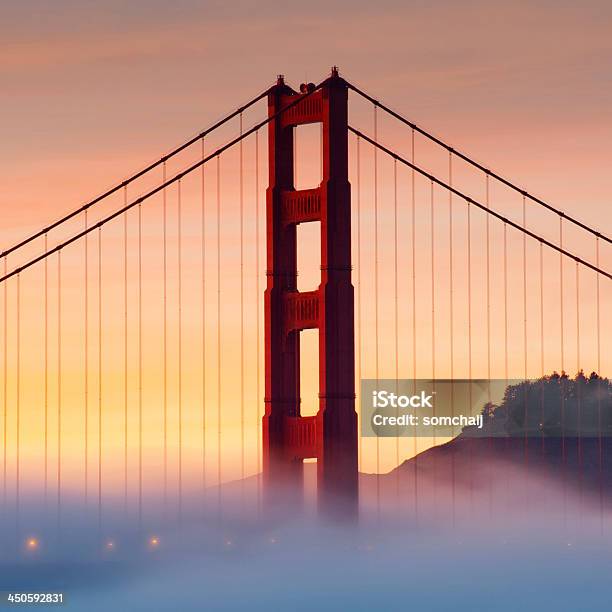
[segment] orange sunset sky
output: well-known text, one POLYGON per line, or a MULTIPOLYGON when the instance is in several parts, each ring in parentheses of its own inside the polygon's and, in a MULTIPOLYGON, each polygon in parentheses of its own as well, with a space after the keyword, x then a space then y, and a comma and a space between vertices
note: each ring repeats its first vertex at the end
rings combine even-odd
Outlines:
MULTIPOLYGON (((264 90, 281 72, 294 87, 303 81, 320 81, 336 63, 342 75, 413 121, 562 210, 608 235, 612 234, 612 83, 610 79, 612 8, 608 2, 387 2, 195 2, 82 2, 59 0, 52 2, 27 1, 4 6, 0 26, 0 167, 1 245, 4 249, 112 186, 264 90)), ((208 419, 204 460, 210 482, 257 471, 257 423, 263 404, 257 399, 254 138, 244 142, 245 267, 244 416, 241 427, 239 385, 239 331, 238 150, 222 158, 224 233, 221 259, 230 271, 224 282, 221 374, 224 402, 222 425, 225 457, 219 467, 217 363, 215 164, 206 165, 206 197, 211 217, 206 233, 210 255, 204 267, 210 282, 206 295, 207 417, 201 411, 200 175, 186 179, 183 186, 183 310, 181 400, 178 385, 177 299, 169 300, 169 447, 171 470, 177 470, 178 402, 183 402, 184 464, 188 482, 196 483, 202 460, 202 418, 208 419)), ((47 461, 56 462, 57 401, 66 411, 61 444, 66 444, 66 482, 79 491, 85 476, 84 407, 87 382, 90 445, 87 467, 93 473, 98 451, 97 237, 89 239, 88 382, 84 372, 83 250, 66 251, 63 294, 62 396, 58 395, 56 345, 49 347, 47 404, 52 438, 47 461)), ((125 367, 123 363, 123 297, 123 225, 119 221, 104 233, 103 360, 103 447, 110 491, 123 490, 122 444, 125 367)), ((40 487, 44 428, 43 265, 21 276, 20 445, 26 482, 40 487)), ((145 471, 159 469, 162 436, 160 330, 161 316, 160 195, 143 209, 143 383, 145 471)), ((579 347, 584 369, 595 369, 594 274, 584 272, 580 305, 584 329, 580 348, 573 334, 566 341, 565 368, 575 373, 579 347)), ((381 251, 381 297, 391 296, 392 165, 380 158, 381 251)), ((133 330, 128 338, 128 478, 134 483, 138 440, 138 338, 133 330)), ((14 325, 8 332, 7 432, 8 478, 14 473, 17 388, 14 325)), ((363 259, 371 257, 372 152, 362 144, 363 259)), ((455 279, 458 288, 456 376, 465 376, 465 259, 458 260, 455 279)), ((315 181, 319 167, 316 129, 298 138, 298 183, 315 181)), ((128 320, 137 327, 136 215, 128 216, 128 320)), ((389 302, 381 311, 381 376, 395 376, 395 330, 389 302)), ((610 376, 612 358, 609 354, 611 281, 601 279, 602 371, 610 376)), ((441 226, 439 260, 440 334, 448 333, 445 297, 448 251, 446 226, 441 226)), ((169 291, 177 290, 176 187, 167 191, 170 220, 169 291)), ((363 308, 362 374, 374 376, 371 302, 363 308)), ((317 267, 307 268, 316 251, 316 230, 302 228, 305 246, 301 253, 303 283, 316 286, 317 267)), ((380 139, 408 156, 410 133, 380 118, 380 139)), ((521 312, 513 313, 510 377, 522 375, 521 312)), ((387 470, 414 452, 411 440, 387 444, 379 470, 387 470)), ((482 281, 484 217, 473 213, 474 263, 482 281)), ((569 229, 566 243, 580 256, 594 262, 594 241, 569 229)), ((372 108, 351 98, 351 122, 371 135, 372 108)), ((546 330, 545 370, 561 368, 556 331, 546 330)), ((574 264, 567 263, 567 318, 576 327, 574 264)), ((552 240, 557 239, 557 219, 532 213, 533 228, 552 240)), ((259 137, 259 208, 264 211, 266 131, 259 137)), ((559 277, 546 280, 547 318, 558 329, 555 305, 559 277)), ((536 277, 529 276, 528 293, 533 335, 539 337, 536 277)), ((496 205, 513 219, 520 219, 520 198, 500 193, 496 205)), ((428 184, 417 183, 418 222, 429 223, 428 184)), ((476 331, 473 376, 485 376, 483 334, 476 331)), ((400 375, 411 376, 409 333, 400 336, 400 375)), ((446 158, 423 150, 422 158, 446 180, 446 158)), ((529 347, 528 376, 539 376, 541 346, 529 347)), ((369 440, 362 450, 362 469, 374 472, 376 451, 369 440)), ((411 175, 403 168, 398 175, 400 200, 407 202, 411 175)), ((448 347, 440 339, 438 374, 448 376, 448 347)), ((7 319, 16 320, 15 279, 9 283, 7 319)), ((467 188, 483 198, 482 182, 456 171, 467 188)), ((423 349, 418 375, 431 376, 431 348, 423 349)), ((304 388, 314 394, 317 368, 304 368, 304 388)), ((167 171, 170 175, 200 155, 197 147, 167 171)), ((49 304, 50 335, 56 334, 57 306, 54 296, 49 304)), ((400 298, 408 304, 407 268, 400 270, 400 298)), ((356 203, 355 140, 351 138, 351 182, 356 203)), ((372 296, 371 267, 363 266, 363 292, 372 296)), ((612 269, 612 249, 601 245, 600 265, 612 269)), ((265 104, 245 116, 245 128, 264 116, 265 104)), ((500 351, 494 350, 493 376, 504 376, 500 351)), ((306 364, 315 352, 316 336, 305 337, 306 364)), ((434 196, 445 219, 449 195, 439 191, 434 196)), ((473 316, 482 323, 483 285, 475 283, 480 301, 473 316)), ((403 239, 399 248, 401 266, 409 266, 407 242, 403 239)), ((127 192, 130 199, 156 184, 156 179, 127 192)), ((237 135, 235 124, 206 148, 237 135)), ((419 328, 429 325, 427 303, 418 314, 419 328)), ((57 260, 49 263, 50 286, 56 287, 57 260)), ((558 257, 546 253, 546 264, 558 275, 558 257)), ((509 239, 513 256, 523 247, 514 233, 509 239)), ((524 297, 511 290, 510 303, 516 311, 524 297)), ((528 269, 537 265, 537 250, 530 245, 528 269)), ((265 263, 262 249, 258 280, 263 291, 265 263)), ((124 197, 120 193, 102 212, 117 209, 124 197)), ((83 227, 83 219, 75 221, 59 238, 83 227)), ((403 330, 412 318, 404 309, 398 321, 403 330)), ((502 234, 492 228, 496 257, 502 234)), ((465 212, 456 221, 456 232, 465 230, 465 212)), ((520 258, 511 262, 511 276, 524 264, 520 258)), ((502 337, 496 312, 494 342, 502 337)), ((423 282, 429 276, 427 259, 422 259, 423 282)), ((431 247, 419 232, 420 252, 431 247)), ((465 232, 456 241, 457 248, 465 247, 465 232)), ((26 254, 40 253, 40 242, 26 254)))

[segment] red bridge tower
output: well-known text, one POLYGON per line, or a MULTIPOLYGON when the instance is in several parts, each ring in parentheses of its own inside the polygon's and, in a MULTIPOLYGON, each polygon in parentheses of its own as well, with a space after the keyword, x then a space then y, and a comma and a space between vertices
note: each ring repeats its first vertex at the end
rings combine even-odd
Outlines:
POLYGON ((347 86, 334 67, 331 77, 315 92, 298 94, 285 85, 281 76, 269 95, 269 116, 274 116, 283 108, 299 99, 303 99, 269 123, 269 186, 267 192, 267 287, 265 293, 265 414, 263 418, 263 459, 264 477, 267 487, 289 483, 301 486, 304 458, 317 458, 317 484, 319 504, 326 510, 355 513, 357 508, 357 418, 355 410, 354 293, 351 281, 351 203, 348 171, 347 86), (294 190, 294 129, 297 125, 322 122, 323 156, 323 177, 319 188, 305 190, 294 190), (321 280, 318 290, 298 293, 297 276, 296 230, 298 223, 321 221, 321 280), (319 328, 319 409, 316 416, 304 417, 300 415, 300 331, 309 328, 319 328))

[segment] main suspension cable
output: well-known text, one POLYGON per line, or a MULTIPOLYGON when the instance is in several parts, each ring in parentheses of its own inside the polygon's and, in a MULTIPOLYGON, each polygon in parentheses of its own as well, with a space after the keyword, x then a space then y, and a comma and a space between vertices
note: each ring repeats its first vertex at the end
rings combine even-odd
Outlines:
MULTIPOLYGON (((555 244, 525 228, 521 225, 488 208, 483 204, 453 187, 449 186, 443 181, 407 160, 393 151, 364 134, 352 126, 348 126, 349 131, 360 136, 361 138, 405 165, 412 168, 417 172, 431 181, 448 190, 452 190, 454 194, 458 196, 466 202, 472 204, 511 227, 524 233, 528 236, 544 244, 550 248, 590 269, 607 278, 612 280, 612 274, 602 269, 598 266, 590 263, 582 259, 560 246, 555 244)), ((5 279, 0 278, 0 283, 5 279)))
POLYGON ((214 158, 218 158, 221 154, 269 123, 278 118, 319 90, 326 81, 324 81, 306 94, 300 96, 277 112, 256 124, 239 136, 226 143, 204 158, 197 161, 170 179, 164 182, 129 204, 113 212, 88 228, 78 233, 44 253, 32 259, 0 277, 1 283, 69 245, 77 241, 86 235, 100 228, 129 210, 150 198, 172 184, 178 181, 214 158))
POLYGON ((596 236, 601 238, 607 242, 612 244, 612 239, 590 227, 528 192, 486 167, 480 164, 465 154, 455 149, 430 133, 383 104, 346 80, 347 87, 390 115, 427 138, 431 141, 450 152, 469 164, 500 182, 511 189, 552 212, 576 225, 582 229, 596 236))
POLYGON ((177 147, 167 154, 87 203, 69 213, 1 253, 0 258, 4 257, 14 252, 80 214, 128 185, 157 167, 163 164, 190 146, 211 133, 255 104, 269 94, 271 88, 267 88, 248 102, 206 129, 177 147))

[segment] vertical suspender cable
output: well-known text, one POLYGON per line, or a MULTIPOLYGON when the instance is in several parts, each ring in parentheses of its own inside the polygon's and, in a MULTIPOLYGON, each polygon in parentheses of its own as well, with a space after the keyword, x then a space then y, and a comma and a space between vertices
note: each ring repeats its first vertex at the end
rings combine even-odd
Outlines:
MULTIPOLYGON (((123 265, 124 269, 123 288, 123 413, 124 426, 123 437, 123 462, 124 472, 123 477, 124 483, 124 510, 127 514, 128 506, 128 398, 128 223, 127 214, 123 214, 123 265)), ((124 205, 127 205, 127 185, 124 189, 124 205)))
MULTIPOLYGON (((44 354, 44 367, 45 371, 44 376, 44 489, 45 511, 47 510, 48 492, 48 448, 49 444, 48 429, 49 371, 49 345, 49 341, 48 293, 48 256, 44 261, 44 354)), ((45 232, 44 241, 44 251, 47 252, 48 248, 48 236, 45 232)))
MULTIPOLYGON (((504 220, 503 227, 503 283, 504 287, 503 291, 504 307, 503 309, 504 313, 504 368, 505 388, 507 388, 509 380, 508 357, 508 277, 507 254, 507 224, 504 220)), ((506 438, 506 450, 511 441, 506 438)))
POLYGON ((259 512, 260 491, 261 449, 260 422, 260 403, 261 399, 260 374, 260 338, 261 334, 260 325, 260 245, 259 211, 260 209, 259 192, 259 131, 255 131, 255 205, 256 209, 255 220, 255 245, 256 311, 256 394, 257 400, 255 404, 256 432, 257 468, 258 479, 257 496, 257 507, 259 512))
MULTIPOLYGON (((359 339, 359 343, 357 346, 357 377, 360 382, 361 387, 361 348, 363 337, 361 325, 361 138, 357 136, 357 211, 357 331, 359 339)), ((363 441, 362 436, 359 436, 359 468, 363 459, 363 441)), ((361 428, 361 409, 358 414, 359 424, 361 428)), ((361 388, 358 390, 361 394, 361 388)))
POLYGON ((579 265, 577 261, 575 264, 576 286, 576 336, 577 340, 576 353, 577 365, 576 372, 580 372, 581 368, 581 361, 580 338, 580 282, 579 265))
MULTIPOLYGON (((89 437, 89 394, 89 339, 88 330, 89 326, 88 313, 89 296, 88 277, 88 260, 89 256, 88 249, 88 234, 84 238, 84 434, 85 438, 84 443, 84 477, 85 503, 87 506, 88 500, 88 488, 89 484, 88 473, 89 437)), ((84 221, 85 229, 88 230, 88 213, 86 209, 84 213, 84 221)), ((47 260, 45 257, 45 267, 47 260)))
POLYGON ((435 314, 435 227, 434 192, 434 185, 433 181, 430 181, 430 218, 431 234, 430 239, 431 245, 431 344, 432 366, 432 379, 435 380, 436 374, 436 360, 435 341, 436 337, 435 314))
MULTIPOLYGON (((378 293, 378 190, 378 154, 377 147, 374 147, 374 282, 375 288, 374 292, 375 308, 375 376, 378 381, 379 375, 379 344, 378 332, 379 316, 378 293)), ((376 439, 376 484, 377 506, 377 512, 380 513, 380 441, 378 437, 376 439)), ((377 120, 377 108, 375 103, 373 109, 374 137, 374 141, 377 142, 378 131, 377 120)))
POLYGON ((507 386, 509 378, 508 361, 508 281, 507 258, 507 225, 504 220, 503 229, 503 277, 504 291, 503 289, 504 297, 504 373, 506 385, 507 386))
MULTIPOLYGON (((470 412, 473 408, 472 375, 473 375, 472 346, 472 264, 471 241, 471 206, 468 201, 467 210, 467 295, 468 317, 468 373, 469 389, 468 397, 470 412)), ((473 440, 470 440, 469 447, 470 496, 470 507, 472 510, 473 496, 473 481, 472 456, 473 440)), ((454 456, 453 458, 453 511, 454 509, 455 472, 454 469, 454 456)), ((454 404, 452 408, 454 416, 454 404)), ((450 395, 454 400, 454 395, 450 395)))
POLYGON ((182 214, 181 179, 177 183, 177 252, 178 274, 178 310, 177 314, 178 318, 178 448, 178 513, 179 523, 182 519, 183 475, 183 440, 182 387, 182 214))
MULTIPOLYGON (((601 378, 601 345, 600 322, 600 275, 596 273, 596 320, 597 328, 596 333, 597 339, 596 343, 597 347, 597 371, 600 378, 601 378)), ((599 236, 596 239, 596 265, 599 269, 600 249, 599 236)))
MULTIPOLYGON (((435 221, 434 198, 434 183, 430 180, 430 214, 431 236, 431 347, 432 369, 432 378, 435 386, 436 370, 436 336, 435 313, 436 309, 435 296, 435 221)), ((433 445, 436 446, 436 436, 434 430, 432 438, 433 445)))
MULTIPOLYGON (((167 340, 167 331, 168 327, 167 320, 167 193, 165 186, 162 191, 163 222, 163 371, 163 461, 164 465, 163 469, 164 475, 164 515, 167 519, 168 485, 168 395, 167 372, 168 361, 167 340)), ((165 160, 162 167, 163 177, 163 182, 165 185, 167 169, 165 160)))
MULTIPOLYGON (((378 258, 378 149, 374 146, 374 232, 375 236, 374 245, 374 253, 375 305, 375 368, 376 380, 379 380, 379 288, 378 267, 379 263, 378 258)), ((376 439, 376 472, 377 494, 377 509, 380 510, 380 441, 378 437, 376 439)), ((378 142, 377 108, 375 104, 373 108, 374 132, 374 141, 378 142)))
MULTIPOLYGON (((412 270, 411 273, 412 288, 412 372, 414 383, 414 392, 416 392, 417 362, 416 313, 416 175, 414 167, 415 159, 415 131, 413 127, 411 130, 411 161, 413 165, 411 173, 411 261, 412 270)), ((414 470, 413 477, 414 493, 413 497, 414 505, 415 522, 418 522, 418 455, 417 432, 415 427, 413 439, 413 452, 414 458, 413 462, 414 470)))
POLYGON ((57 261, 57 284, 58 282, 57 291, 57 511, 58 531, 61 526, 61 479, 62 457, 62 438, 61 434, 62 422, 62 375, 61 377, 62 361, 61 343, 62 323, 61 316, 62 312, 61 287, 61 250, 59 250, 57 261))
POLYGON ((16 531, 16 537, 19 538, 20 500, 21 470, 20 457, 20 432, 21 410, 21 352, 21 326, 20 305, 21 299, 20 274, 17 274, 16 279, 16 376, 16 453, 16 513, 15 517, 17 526, 16 531))
MULTIPOLYGON (((357 135, 357 332, 359 336, 359 343, 357 347, 357 376, 361 384, 361 347, 363 339, 363 334, 361 324, 361 316, 362 312, 361 303, 361 138, 357 135)), ((360 467, 363 460, 363 437, 359 435, 359 455, 360 467)), ((358 415, 359 419, 359 425, 361 428, 361 420, 362 416, 360 410, 358 415)), ((361 394, 361 388, 358 390, 361 394)))
MULTIPOLYGON (((362 327, 361 323, 362 319, 361 290, 361 145, 360 138, 357 134, 356 139, 357 188, 357 272, 357 328, 358 332, 357 361, 357 376, 359 381, 361 381, 362 373, 362 327)), ((359 468, 361 468, 361 463, 363 460, 363 448, 362 437, 360 434, 359 439, 359 468)), ((362 415, 360 409, 358 414, 359 422, 359 427, 361 427, 361 421, 362 415)))
MULTIPOLYGON (((560 352, 561 366, 562 374, 564 371, 564 313, 563 296, 564 292, 563 263, 563 254, 559 253, 559 267, 560 289, 559 298, 560 296, 560 352)), ((559 244, 560 248, 563 248, 563 218, 559 216, 559 244)))
POLYGON ((258 476, 257 485, 257 508, 259 513, 260 503, 260 483, 261 458, 260 411, 261 392, 260 381, 260 298, 260 256, 259 211, 260 207, 259 196, 259 131, 255 131, 255 206, 256 210, 255 215, 255 255, 256 319, 256 396, 255 409, 256 429, 257 471, 258 476))
MULTIPOLYGON (((491 307, 490 300, 491 296, 490 269, 490 216, 488 213, 486 216, 486 311, 487 347, 487 379, 491 381, 491 307)), ((486 207, 489 208, 490 202, 490 177, 488 173, 486 175, 486 207)), ((489 403, 491 400, 491 390, 489 384, 488 397, 489 403)))
MULTIPOLYGON (((527 262, 526 239, 526 234, 523 233, 523 295, 523 334, 524 356, 524 380, 527 382, 528 362, 527 328, 527 262)), ((526 227, 526 199, 523 194, 522 203, 522 225, 525 230, 526 227)))
MULTIPOLYGON (((399 324, 398 293, 397 264, 397 244, 398 240, 397 213, 397 161, 395 158, 393 161, 393 253, 394 257, 393 264, 393 291, 395 330, 395 382, 397 388, 399 378, 399 324)), ((395 455, 396 462, 399 466, 399 435, 396 440, 395 455)))
MULTIPOLYGON (((399 392, 398 386, 399 382, 399 336, 398 310, 398 204, 397 181, 397 160, 393 160, 393 180, 394 184, 393 188, 394 198, 394 319, 395 341, 395 381, 396 393, 399 392)), ((398 435, 396 438, 396 465, 399 466, 400 448, 400 439, 398 435)), ((399 487, 399 470, 396 470, 397 484, 399 487)))
POLYGON ((102 524, 102 442, 103 438, 102 431, 102 342, 102 237, 101 226, 98 229, 98 340, 98 439, 98 531, 101 532, 102 524))
MULTIPOLYGON (((243 165, 243 140, 239 141, 239 197, 240 219, 240 408, 241 430, 241 475, 243 480, 245 475, 245 435, 244 412, 244 324, 244 188, 243 165)), ((243 127, 243 117, 241 112, 239 117, 240 133, 242 137, 243 127)))
MULTIPOLYGON (((436 362, 436 313, 435 290, 435 269, 436 265, 435 256, 435 221, 434 198, 434 182, 430 180, 430 215, 431 237, 430 235, 431 249, 430 257, 431 261, 431 350, 433 391, 435 394, 436 362)), ((433 494, 435 500, 437 483, 436 474, 436 460, 434 455, 434 463, 433 494)), ((436 447, 437 441, 437 437, 434 429, 432 432, 432 445, 436 447)), ((454 519, 454 507, 453 509, 453 521, 454 519)), ((435 415, 435 407, 434 409, 434 417, 435 415)))
POLYGON ((142 341, 142 234, 142 206, 140 202, 138 205, 138 517, 139 529, 142 525, 142 496, 143 474, 143 434, 142 411, 143 398, 142 385, 143 376, 142 341))
MULTIPOLYGON (((205 233, 206 229, 205 208, 205 165, 202 163, 201 170, 201 281, 202 317, 201 321, 202 329, 201 343, 202 347, 201 359, 202 363, 202 484, 203 496, 205 496, 206 484, 206 295, 205 272, 206 250, 206 238, 205 233)), ((205 155, 205 142, 203 137, 201 140, 201 158, 204 159, 205 155)))
MULTIPOLYGON (((487 365, 487 388, 488 402, 490 405, 492 400, 491 387, 491 304, 490 300, 491 296, 490 269, 490 216, 487 211, 485 222, 486 222, 486 320, 487 365)), ((489 209, 490 203, 490 176, 488 171, 485 176, 485 198, 486 208, 489 209)), ((492 479, 488 478, 489 508, 489 514, 491 517, 493 504, 492 485, 492 479)), ((492 445, 492 437, 488 435, 488 445, 490 450, 492 445)))
MULTIPOLYGON (((522 272, 523 278, 523 337, 524 359, 524 390, 523 405, 524 449, 524 460, 528 461, 528 444, 529 440, 527 431, 528 419, 527 384, 528 361, 527 350, 527 262, 526 239, 526 235, 524 232, 522 236, 523 264, 523 268, 522 272)), ((522 197, 522 225, 525 230, 526 227, 526 198, 524 194, 522 197)))
POLYGON ((221 260, 221 197, 220 193, 221 189, 221 181, 220 156, 217 156, 217 192, 216 196, 217 200, 217 209, 216 213, 217 231, 217 397, 218 401, 217 408, 217 475, 218 491, 217 496, 219 513, 221 509, 221 440, 222 436, 221 431, 221 401, 222 397, 221 380, 221 260))
MULTIPOLYGON (((7 283, 4 281, 3 294, 3 326, 4 330, 3 347, 3 440, 3 506, 6 506, 7 484, 7 443, 8 439, 7 432, 7 417, 8 409, 7 405, 8 393, 8 371, 7 367, 8 347, 8 323, 7 319, 8 303, 7 283)), ((6 277, 7 271, 7 255, 4 258, 4 274, 6 277)))
MULTIPOLYGON (((560 304, 560 341, 561 377, 560 381, 561 387, 561 420, 562 454, 562 460, 564 466, 565 464, 565 388, 563 376, 565 375, 564 362, 564 301, 563 297, 564 293, 563 262, 563 254, 559 253, 559 260, 560 294, 559 292, 560 304)), ((563 247, 563 218, 559 216, 559 245, 562 250, 563 247)))
POLYGON ((545 357, 544 334, 544 276, 543 253, 543 245, 540 241, 539 246, 539 264, 540 286, 540 343, 541 347, 540 366, 541 378, 542 378, 540 394, 540 421, 542 425, 541 434, 541 452, 543 455, 545 442, 544 431, 544 393, 545 357))
MULTIPOLYGON (((598 418, 598 457, 599 479, 600 534, 603 534, 603 445, 602 430, 601 391, 601 345, 600 322, 600 275, 596 273, 596 336, 597 358, 598 390, 597 396, 598 396, 597 408, 598 418)), ((596 265, 599 269, 599 237, 596 237, 596 265)))
POLYGON ((582 401, 581 403, 582 387, 581 389, 582 381, 580 362, 581 361, 580 348, 580 271, 578 262, 575 262, 575 269, 576 295, 576 342, 577 374, 576 378, 577 394, 577 406, 578 452, 579 474, 582 479, 582 442, 581 437, 582 401))
MULTIPOLYGON (((411 247, 412 251, 411 256, 412 271, 411 275, 412 285, 412 354, 413 380, 416 380, 417 372, 417 361, 416 357, 417 353, 416 326, 416 175, 414 167, 415 159, 415 131, 412 127, 411 134, 411 161, 413 165, 411 172, 411 247)), ((414 450, 416 456, 416 434, 414 438, 415 446, 414 450)))
MULTIPOLYGON (((565 392, 566 388, 565 383, 564 350, 564 299, 563 256, 561 251, 559 255, 560 297, 560 333, 561 367, 560 389, 561 399, 561 438, 562 456, 563 478, 563 523, 565 529, 567 521, 567 499, 566 476, 566 455, 565 432, 565 392)), ((563 219, 560 215, 559 220, 559 245, 562 250, 563 247, 563 219)))
MULTIPOLYGON (((508 342, 508 268, 507 261, 508 257, 507 240, 507 224, 504 220, 503 227, 503 307, 504 329, 504 370, 505 388, 507 388, 509 380, 508 342)), ((508 445, 511 441, 506 438, 506 449, 508 449, 508 445)))
MULTIPOLYGON (((453 259, 453 193, 449 189, 449 300, 449 322, 450 378, 451 382, 450 386, 451 394, 450 400, 451 410, 451 414, 454 418, 454 385, 453 381, 454 377, 454 292, 453 259)), ((455 461, 453 455, 451 460, 452 482, 452 516, 453 526, 455 523, 455 461)), ((433 285, 434 281, 433 256, 433 181, 432 184, 432 288, 432 321, 434 320, 433 307, 433 285)), ((453 168, 452 164, 453 160, 452 151, 449 151, 448 158, 448 173, 449 187, 453 185, 453 168)), ((433 377, 435 381, 435 367, 433 377)), ((432 351, 434 350, 432 341, 432 351)))
MULTIPOLYGON (((453 271, 453 213, 452 209, 453 193, 449 189, 449 329, 450 343, 449 341, 450 351, 450 375, 451 381, 454 377, 454 294, 453 271)), ((449 186, 452 186, 452 152, 449 151, 448 162, 448 166, 449 186)))

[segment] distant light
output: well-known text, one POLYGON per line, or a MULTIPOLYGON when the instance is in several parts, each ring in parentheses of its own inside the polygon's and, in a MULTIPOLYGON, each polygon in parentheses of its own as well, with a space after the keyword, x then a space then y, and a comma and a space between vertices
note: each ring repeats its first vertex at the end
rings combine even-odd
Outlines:
POLYGON ((233 545, 233 541, 231 539, 227 539, 225 542, 225 544, 228 548, 229 547, 233 545))
POLYGON ((37 538, 33 537, 30 537, 26 542, 26 546, 28 550, 34 550, 38 549, 39 545, 39 542, 37 538))
POLYGON ((153 536, 149 539, 149 543, 150 547, 155 548, 159 546, 159 539, 157 536, 153 536))
POLYGON ((275 544, 277 542, 277 538, 275 537, 270 537, 269 539, 269 543, 271 544, 275 544))
POLYGON ((113 540, 108 540, 106 543, 106 549, 111 550, 112 550, 115 548, 115 544, 113 540))

